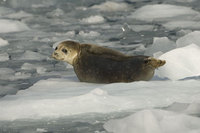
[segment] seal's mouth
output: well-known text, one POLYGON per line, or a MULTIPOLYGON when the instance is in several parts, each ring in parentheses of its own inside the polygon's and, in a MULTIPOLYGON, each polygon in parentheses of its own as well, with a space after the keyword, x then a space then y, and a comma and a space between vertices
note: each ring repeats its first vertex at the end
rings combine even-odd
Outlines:
POLYGON ((57 60, 64 61, 64 58, 59 58, 59 55, 58 54, 54 52, 51 57, 57 60))

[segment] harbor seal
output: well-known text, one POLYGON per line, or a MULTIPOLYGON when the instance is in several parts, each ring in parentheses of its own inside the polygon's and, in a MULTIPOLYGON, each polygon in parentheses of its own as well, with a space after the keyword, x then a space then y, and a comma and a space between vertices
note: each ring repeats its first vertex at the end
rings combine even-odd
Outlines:
POLYGON ((145 81, 149 80, 153 77, 154 73, 154 70, 159 67, 164 65, 166 62, 163 60, 156 59, 152 57, 140 55, 136 56, 132 56, 126 55, 120 52, 107 48, 99 46, 92 44, 81 44, 77 42, 73 41, 64 41, 60 43, 59 43, 52 55, 52 57, 58 60, 67 62, 68 63, 72 65, 76 74, 78 78, 81 82, 102 83, 126 82, 130 82, 143 80, 145 81))

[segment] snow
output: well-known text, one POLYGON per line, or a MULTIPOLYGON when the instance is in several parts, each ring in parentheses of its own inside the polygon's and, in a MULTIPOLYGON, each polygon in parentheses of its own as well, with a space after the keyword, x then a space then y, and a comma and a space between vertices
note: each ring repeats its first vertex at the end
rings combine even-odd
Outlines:
POLYGON ((18 58, 15 60, 37 60, 41 61, 42 60, 46 60, 47 58, 48 57, 37 52, 32 52, 34 51, 26 50, 28 51, 24 51, 26 52, 24 53, 18 58))
POLYGON ((9 44, 8 41, 1 38, 0 39, 0 47, 1 47, 5 46, 9 44))
POLYGON ((146 55, 152 56, 153 54, 157 52, 161 52, 165 53, 175 48, 176 48, 176 46, 175 42, 174 42, 170 40, 166 37, 154 37, 153 43, 151 47, 150 45, 150 47, 146 49, 145 54, 146 55))
POLYGON ((120 3, 111 1, 107 1, 99 5, 96 5, 92 6, 92 8, 97 9, 99 9, 101 11, 110 12, 123 11, 127 11, 129 7, 128 6, 126 3, 120 3))
POLYGON ((105 123, 104 127, 108 132, 119 133, 134 133, 132 132, 141 133, 176 133, 174 132, 181 133, 196 133, 200 132, 200 119, 195 117, 189 116, 184 114, 180 114, 169 111, 167 111, 156 109, 151 109, 147 110, 143 110, 129 116, 121 119, 111 120, 106 123, 105 123))
POLYGON ((176 41, 177 47, 183 47, 193 43, 199 46, 200 46, 200 31, 195 31, 190 33, 189 33, 184 36, 180 38, 176 41))
POLYGON ((103 17, 99 15, 94 15, 96 16, 91 16, 87 18, 84 18, 80 21, 83 23, 94 24, 99 23, 103 23, 105 21, 104 17, 103 17))
POLYGON ((15 95, 10 96, 6 96, 0 100, 0 106, 5 108, 0 109, 0 120, 32 119, 51 118, 57 118, 65 116, 69 116, 78 114, 91 113, 102 113, 119 112, 127 110, 134 110, 146 108, 159 107, 164 107, 170 105, 175 102, 187 102, 192 103, 200 100, 198 93, 200 93, 199 87, 200 87, 199 81, 192 80, 184 81, 154 81, 148 82, 140 81, 142 82, 125 83, 107 84, 109 85, 102 84, 98 84, 82 83, 73 79, 69 78, 63 78, 55 79, 41 80, 36 83, 31 87, 25 90, 21 90, 15 95))
POLYGON ((180 6, 165 4, 156 4, 154 5, 146 5, 136 10, 136 11, 132 13, 130 17, 134 18, 135 19, 151 22, 152 21, 161 21, 174 19, 178 20, 180 19, 184 20, 188 20, 192 19, 200 14, 196 11, 188 7, 180 6))
POLYGON ((4 19, 0 19, 0 29, 1 29, 0 33, 16 32, 22 31, 29 30, 28 26, 26 24, 19 21, 13 20, 4 19))
POLYGON ((172 80, 176 80, 186 78, 184 77, 188 77, 199 76, 200 74, 200 48, 198 45, 194 44, 190 44, 190 45, 172 50, 164 54, 159 57, 161 59, 166 60, 166 64, 162 67, 161 67, 156 71, 156 75, 157 75, 160 77, 166 77, 172 80))
POLYGON ((170 21, 172 22, 168 22, 162 25, 164 26, 164 27, 170 30, 179 29, 200 29, 200 22, 198 21, 170 21))
POLYGON ((1 53, 0 56, 0 62, 4 61, 8 61, 9 60, 9 56, 8 53, 1 53))

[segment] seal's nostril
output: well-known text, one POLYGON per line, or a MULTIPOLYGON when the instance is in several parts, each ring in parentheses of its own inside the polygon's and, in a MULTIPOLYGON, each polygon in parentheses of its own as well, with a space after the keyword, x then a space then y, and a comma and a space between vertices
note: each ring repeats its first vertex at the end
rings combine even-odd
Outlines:
POLYGON ((55 52, 54 55, 58 55, 59 54, 55 52))

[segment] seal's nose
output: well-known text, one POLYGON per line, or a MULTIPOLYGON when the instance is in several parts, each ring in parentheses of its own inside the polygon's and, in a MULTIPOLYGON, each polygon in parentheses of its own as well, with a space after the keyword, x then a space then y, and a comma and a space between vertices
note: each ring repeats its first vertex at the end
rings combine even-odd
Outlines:
POLYGON ((55 52, 52 54, 52 58, 56 58, 54 57, 58 55, 59 54, 55 52))

